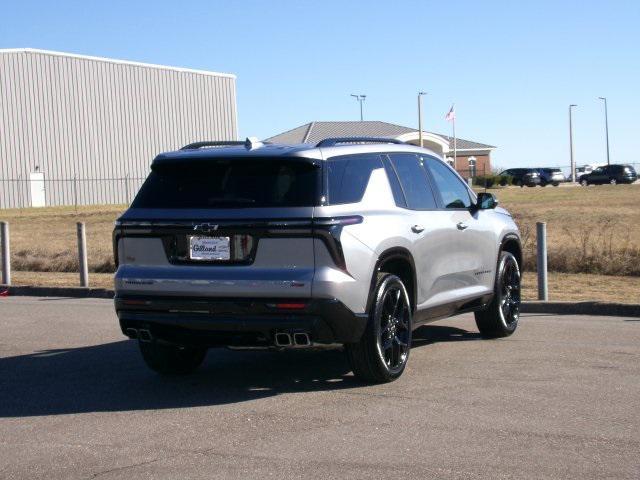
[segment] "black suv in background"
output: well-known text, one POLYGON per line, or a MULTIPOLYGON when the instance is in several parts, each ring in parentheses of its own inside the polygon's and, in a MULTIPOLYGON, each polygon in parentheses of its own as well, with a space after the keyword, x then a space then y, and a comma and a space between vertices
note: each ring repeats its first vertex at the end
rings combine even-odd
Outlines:
POLYGON ((534 187, 541 183, 540 173, 537 170, 529 168, 513 168, 503 171, 498 175, 501 177, 500 184, 506 186, 508 177, 512 177, 512 184, 521 187, 525 186, 534 187))
POLYGON ((583 186, 587 186, 591 184, 609 184, 614 185, 620 183, 634 183, 637 179, 637 175, 633 166, 626 164, 613 164, 597 168, 590 173, 580 177, 580 184, 583 186))

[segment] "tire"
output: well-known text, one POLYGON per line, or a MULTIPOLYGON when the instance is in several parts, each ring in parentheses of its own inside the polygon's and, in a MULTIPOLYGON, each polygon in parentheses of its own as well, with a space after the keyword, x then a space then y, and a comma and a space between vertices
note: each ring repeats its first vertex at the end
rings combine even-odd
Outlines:
POLYGON ((380 273, 377 279, 374 300, 369 317, 367 328, 359 342, 345 345, 348 360, 356 378, 368 383, 384 383, 393 381, 400 377, 406 366, 410 351, 412 331, 412 316, 410 300, 406 289, 400 278, 394 275, 386 273, 380 273))
POLYGON ((553 187, 557 187, 559 186, 559 182, 556 182, 552 183, 553 187))
POLYGON ((615 185, 617 184, 617 180, 615 178, 611 178, 609 182, 611 185, 615 185))
POLYGON ((580 183, 583 187, 587 187, 589 184, 587 180, 585 179, 580 179, 580 183))
POLYGON ((183 375, 193 372, 203 361, 206 355, 206 348, 185 347, 177 345, 158 343, 157 341, 145 342, 139 341, 139 345, 142 356, 148 367, 158 373, 165 375, 183 375))
POLYGON ((486 309, 475 313, 476 324, 482 336, 486 338, 497 338, 510 336, 517 328, 520 310, 520 284, 521 280, 519 267, 516 259, 512 253, 502 251, 500 255, 498 265, 494 290, 494 298, 486 309))

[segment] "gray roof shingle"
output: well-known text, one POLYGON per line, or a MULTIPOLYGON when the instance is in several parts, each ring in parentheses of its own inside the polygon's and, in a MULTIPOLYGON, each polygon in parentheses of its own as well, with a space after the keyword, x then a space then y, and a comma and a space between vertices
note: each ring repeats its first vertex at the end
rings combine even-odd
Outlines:
MULTIPOLYGON (((353 137, 360 136, 393 138, 408 133, 417 131, 416 129, 380 121, 321 121, 308 123, 285 132, 273 136, 264 140, 273 143, 296 144, 305 143, 314 145, 324 139, 334 137, 353 137)), ((457 150, 483 150, 497 148, 493 146, 468 140, 457 138, 457 150)), ((451 150, 453 148, 453 138, 445 135, 434 133, 449 142, 451 150)))

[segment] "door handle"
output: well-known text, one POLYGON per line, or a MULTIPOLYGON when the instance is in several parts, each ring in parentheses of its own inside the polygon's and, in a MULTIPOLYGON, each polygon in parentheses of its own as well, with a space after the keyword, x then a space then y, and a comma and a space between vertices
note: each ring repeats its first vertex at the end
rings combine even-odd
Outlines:
POLYGON ((413 225, 411 228, 411 230, 415 233, 421 233, 423 230, 424 232, 424 227, 420 225, 413 225))
POLYGON ((458 230, 464 230, 468 228, 468 225, 467 225, 462 222, 458 222, 456 226, 457 226, 458 230))

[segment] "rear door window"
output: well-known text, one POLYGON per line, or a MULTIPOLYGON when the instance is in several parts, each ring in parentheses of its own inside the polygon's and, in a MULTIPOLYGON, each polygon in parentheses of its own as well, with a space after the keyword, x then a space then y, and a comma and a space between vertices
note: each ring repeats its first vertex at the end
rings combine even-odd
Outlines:
POLYGON ((436 209, 437 205, 429 180, 423 166, 423 159, 415 154, 395 153, 397 154, 390 154, 389 158, 394 169, 398 176, 404 196, 406 200, 406 206, 411 209, 418 210, 423 210, 436 209))
POLYGON ((366 154, 362 155, 354 155, 340 156, 331 158, 327 161, 328 181, 327 203, 331 205, 352 203, 356 203, 361 201, 363 197, 371 176, 371 174, 374 170, 383 168, 381 157, 376 154, 366 154))
POLYGON ((201 209, 224 208, 297 207, 318 205, 320 179, 320 167, 304 161, 294 160, 284 160, 277 158, 243 159, 221 159, 200 160, 196 162, 183 161, 155 166, 131 205, 135 208, 201 209))

